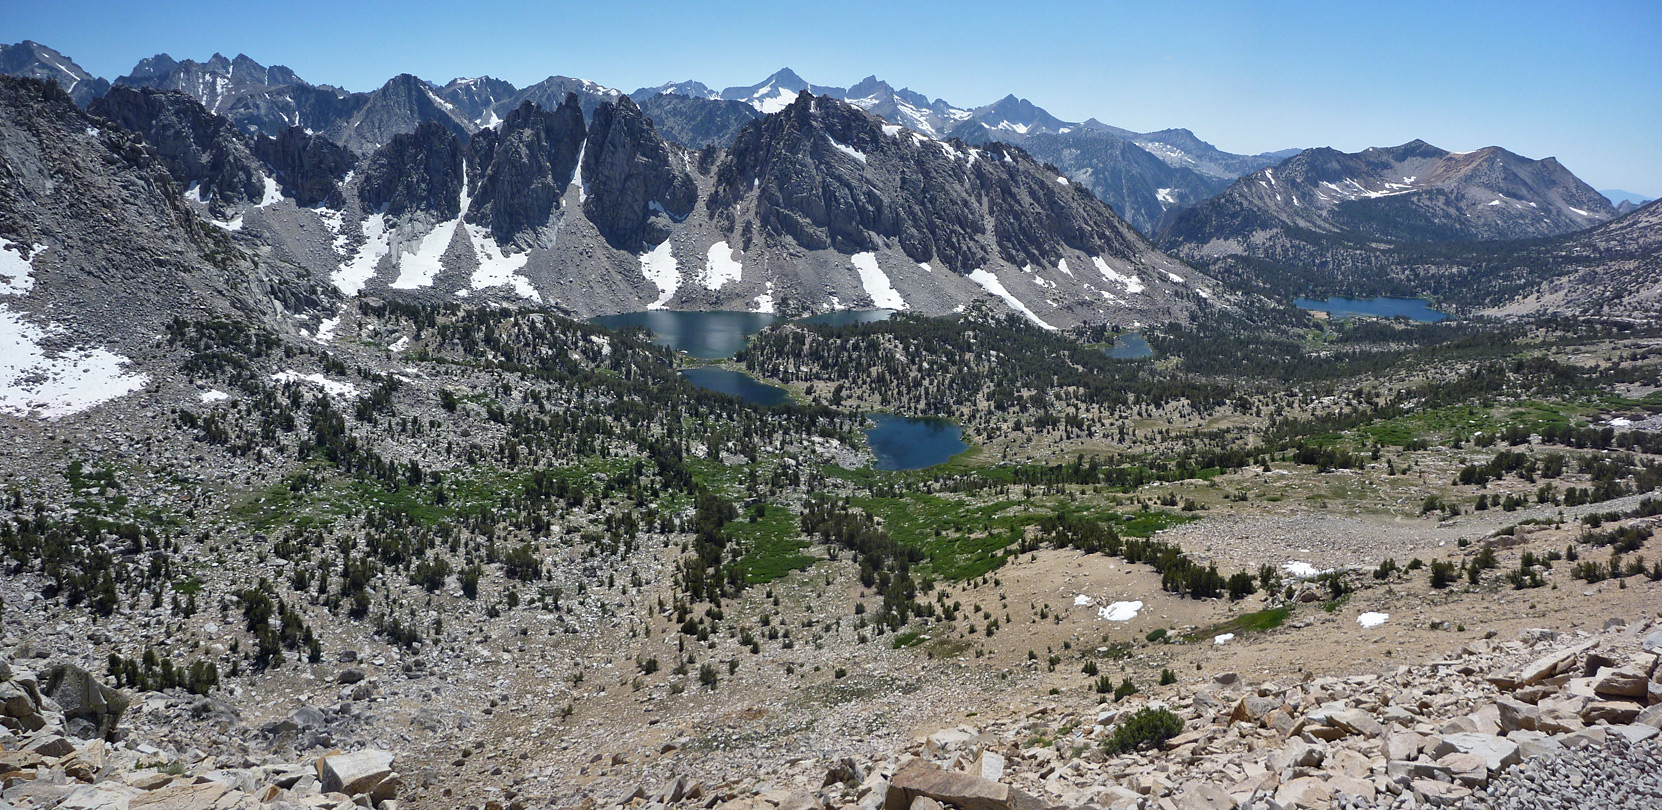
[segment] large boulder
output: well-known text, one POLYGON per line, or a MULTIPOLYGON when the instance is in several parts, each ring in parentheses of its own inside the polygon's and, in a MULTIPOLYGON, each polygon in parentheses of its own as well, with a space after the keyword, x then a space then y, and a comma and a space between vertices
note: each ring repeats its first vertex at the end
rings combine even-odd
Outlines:
POLYGON ((350 796, 369 795, 378 800, 390 799, 396 791, 399 776, 393 769, 394 755, 387 751, 368 749, 356 752, 330 755, 320 758, 317 762, 318 777, 324 791, 342 793, 350 796))
POLYGON ((884 802, 884 810, 909 810, 915 798, 924 797, 965 810, 1043 810, 1046 803, 1012 786, 964 773, 946 771, 923 760, 914 760, 895 774, 890 783, 884 802))
POLYGON ((1510 740, 1492 735, 1473 733, 1445 734, 1430 753, 1440 761, 1451 754, 1475 754, 1481 756, 1490 771, 1498 771, 1521 761, 1519 746, 1510 740))
POLYGON ((85 720, 90 726, 69 723, 70 730, 83 729, 83 736, 109 738, 113 736, 121 716, 130 704, 131 698, 123 692, 103 685, 85 670, 73 665, 61 664, 46 670, 42 679, 42 694, 58 704, 66 720, 85 720))
POLYGON ((1598 647, 1601 642, 1597 639, 1592 639, 1576 646, 1556 651, 1543 656, 1523 667, 1515 680, 1518 686, 1527 686, 1561 673, 1569 671, 1578 657, 1598 647))
POLYGON ((1595 674, 1594 692, 1599 695, 1644 700, 1647 694, 1648 673, 1633 666, 1601 667, 1595 674))

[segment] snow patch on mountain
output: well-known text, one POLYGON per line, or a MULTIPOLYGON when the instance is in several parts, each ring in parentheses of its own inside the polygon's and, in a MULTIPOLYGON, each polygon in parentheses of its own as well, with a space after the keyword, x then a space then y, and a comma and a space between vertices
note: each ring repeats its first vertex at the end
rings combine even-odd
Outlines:
POLYGON ((442 270, 441 258, 448 248, 460 222, 459 218, 440 223, 421 239, 412 253, 403 253, 398 257, 399 275, 390 285, 393 289, 415 289, 432 286, 437 276, 442 270))
POLYGON ((506 256, 488 229, 481 226, 466 224, 464 230, 472 245, 478 264, 470 279, 471 290, 482 290, 499 286, 508 286, 523 298, 541 303, 542 299, 527 277, 519 275, 519 270, 525 266, 529 257, 529 252, 506 256))
POLYGON ((40 327, 28 322, 5 306, 0 304, 0 412, 20 417, 35 416, 53 420, 89 409, 102 403, 144 388, 150 382, 147 373, 131 374, 124 371, 128 359, 99 347, 77 347, 48 350, 42 344, 62 331, 55 327, 40 327))
POLYGON ((1093 262, 1101 274, 1108 280, 1122 285, 1127 293, 1132 294, 1140 293, 1145 289, 1145 285, 1133 275, 1122 275, 1110 267, 1105 260, 1100 257, 1094 257, 1093 262))
POLYGON ((731 249, 726 241, 720 241, 711 245, 708 250, 706 266, 701 280, 705 287, 713 291, 719 290, 728 283, 739 281, 742 277, 742 263, 733 257, 735 252, 731 249))
POLYGON ((0 238, 0 295, 26 295, 33 287, 32 260, 43 248, 13 243, 0 238))
MULTIPOLYGON (((359 227, 366 241, 364 245, 331 275, 331 280, 342 293, 349 296, 357 296, 367 282, 375 276, 377 264, 390 252, 391 233, 387 231, 384 214, 376 213, 366 217, 359 227)), ((341 249, 340 241, 345 238, 340 236, 337 240, 337 249, 341 249)), ((329 212, 335 214, 335 220, 338 224, 339 212, 329 212)), ((329 218, 325 216, 325 223, 329 222, 329 218)))
POLYGON ((856 160, 863 164, 867 163, 867 157, 865 153, 851 146, 841 143, 827 133, 826 138, 836 149, 852 157, 856 160))
POLYGON ((1004 287, 996 275, 984 269, 977 269, 969 274, 969 278, 989 293, 1003 300, 1014 310, 1022 314, 1042 328, 1049 331, 1057 331, 1055 327, 1046 322, 1012 294, 1004 287))
POLYGON ((266 207, 281 201, 284 197, 281 193, 279 185, 275 179, 269 176, 263 176, 264 190, 261 201, 255 207, 266 207))
POLYGON ((285 370, 271 375, 270 379, 280 384, 304 382, 319 387, 327 394, 331 396, 346 398, 358 396, 358 389, 352 384, 330 380, 322 375, 317 373, 306 375, 302 375, 292 370, 285 370))
MULTIPOLYGON (((461 185, 459 210, 456 218, 439 224, 421 239, 413 253, 402 253, 398 258, 400 273, 398 277, 390 286, 395 289, 414 289, 431 286, 443 268, 441 261, 469 209, 471 200, 466 182, 461 185)), ((464 161, 462 172, 464 178, 467 174, 467 166, 464 161)))
POLYGON ((336 332, 341 322, 342 318, 337 315, 336 317, 324 320, 320 324, 313 339, 320 344, 328 344, 333 340, 336 332))
POLYGON ((782 111, 794 101, 798 94, 785 88, 770 84, 769 86, 757 91, 756 95, 746 101, 765 115, 782 111))
POLYGON ((776 312, 773 292, 774 286, 772 280, 766 282, 765 291, 754 298, 752 302, 752 307, 753 311, 772 314, 776 312))
POLYGON ((679 286, 679 277, 676 260, 673 256, 671 242, 667 239, 651 250, 640 255, 641 268, 644 276, 657 287, 660 293, 659 298, 649 305, 648 309, 664 309, 668 303, 675 295, 679 286))
POLYGON ((902 310, 909 308, 906 301, 894 288, 888 276, 880 269, 875 254, 871 252, 863 252, 852 255, 851 261, 859 275, 863 288, 871 299, 875 308, 902 310))

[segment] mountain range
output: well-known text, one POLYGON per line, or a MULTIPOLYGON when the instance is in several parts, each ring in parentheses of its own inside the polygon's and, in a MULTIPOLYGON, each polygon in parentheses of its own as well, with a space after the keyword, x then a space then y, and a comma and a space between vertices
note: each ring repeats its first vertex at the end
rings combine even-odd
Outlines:
MULTIPOLYGON (((1065 122, 1029 101, 1010 95, 982 107, 964 108, 869 76, 848 88, 811 84, 786 67, 757 84, 715 90, 698 81, 674 82, 634 91, 631 95, 646 108, 648 99, 685 98, 688 109, 721 101, 740 102, 763 114, 777 110, 782 94, 805 91, 836 98, 931 138, 957 138, 973 145, 996 141, 1020 146, 1098 196, 1141 231, 1152 234, 1169 213, 1216 194, 1240 175, 1275 163, 1299 150, 1248 156, 1223 152, 1183 128, 1141 133, 1107 125, 1093 119, 1080 123, 1065 122)), ((726 128, 680 130, 681 142, 691 145, 725 142, 726 128)))
POLYGON ((1276 294, 1361 292, 1382 283, 1398 263, 1392 249, 1402 246, 1530 239, 1573 233, 1607 221, 1618 215, 1608 201, 1553 159, 1530 160, 1495 146, 1469 152, 1450 152, 1418 140, 1399 146, 1344 153, 1328 148, 1312 149, 1241 178, 1222 193, 1179 213, 1161 232, 1157 241, 1173 255, 1249 286, 1276 294))
MULTIPOLYGON (((267 269, 307 280, 305 300, 282 305, 282 313, 327 319, 344 296, 397 295, 541 302, 581 316, 659 307, 798 312, 880 306, 942 315, 974 304, 1014 313, 1050 328, 1089 322, 1161 321, 1185 316, 1215 285, 1162 254, 1093 196, 1012 146, 975 147, 923 137, 833 98, 802 93, 782 111, 744 124, 729 147, 693 150, 665 139, 632 99, 601 100, 589 114, 575 90, 551 108, 527 98, 490 127, 470 130, 467 113, 500 109, 493 99, 465 111, 410 76, 400 76, 355 111, 352 126, 313 131, 296 124, 271 135, 240 126, 182 90, 116 84, 86 109, 19 112, 19 117, 72 120, 80 116, 128 136, 173 182, 157 191, 210 226, 209 234, 267 269)), ((40 108, 74 106, 69 96, 14 82, 7 90, 40 108)), ((53 246, 59 224, 7 234, 17 244, 53 246)), ((259 94, 220 99, 227 112, 259 94)))
MULTIPOLYGON (((936 315, 984 305, 1051 327, 1180 319, 1241 289, 1280 297, 1306 292, 1432 292, 1484 307, 1530 291, 1516 285, 1449 284, 1495 266, 1448 245, 1559 237, 1610 221, 1619 211, 1552 159, 1530 160, 1496 147, 1458 154, 1417 142, 1349 154, 1326 148, 1248 156, 1221 152, 1184 129, 1139 134, 1090 120, 1073 125, 1014 95, 970 110, 868 77, 849 88, 810 85, 787 68, 754 85, 716 90, 694 81, 622 93, 591 81, 555 76, 524 89, 487 76, 435 84, 406 73, 365 94, 305 82, 287 68, 217 55, 204 62, 153 56, 107 87, 55 51, 27 41, 0 54, 9 73, 56 81, 63 94, 12 83, 7 91, 34 104, 83 106, 93 129, 125 132, 169 178, 179 206, 209 225, 213 255, 257 256, 267 271, 305 282, 282 316, 326 318, 342 297, 400 295, 542 302, 581 316, 650 308, 743 309, 794 313, 853 307, 905 308, 936 315), (1139 232, 1157 230, 1164 253, 1139 232)), ((18 245, 56 229, 24 227, 14 214, 0 233, 18 245)))

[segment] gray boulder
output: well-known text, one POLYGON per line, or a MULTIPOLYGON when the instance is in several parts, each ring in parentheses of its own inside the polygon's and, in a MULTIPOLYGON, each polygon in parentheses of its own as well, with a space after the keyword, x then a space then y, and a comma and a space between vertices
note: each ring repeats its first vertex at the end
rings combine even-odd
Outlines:
POLYGON ((47 670, 42 681, 42 693, 60 706, 66 720, 82 719, 92 724, 92 736, 111 738, 114 733, 121 716, 130 704, 131 698, 123 692, 103 685, 85 670, 75 666, 66 664, 55 666, 47 670))

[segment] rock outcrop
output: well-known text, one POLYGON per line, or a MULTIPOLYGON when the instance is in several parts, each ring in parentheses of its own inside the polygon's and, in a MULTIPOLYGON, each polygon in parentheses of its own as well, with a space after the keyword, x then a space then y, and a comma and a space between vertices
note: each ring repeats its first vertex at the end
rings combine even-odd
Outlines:
POLYGON ((217 219, 231 219, 237 208, 262 201, 266 190, 264 173, 244 138, 223 117, 212 114, 197 101, 181 92, 117 86, 89 107, 89 111, 143 137, 151 145, 183 190, 193 188, 196 197, 206 203, 217 219))
POLYGON ((356 166, 357 158, 343 147, 296 126, 283 129, 274 137, 259 135, 254 139, 253 152, 272 169, 283 194, 294 198, 297 205, 310 206, 326 203, 337 208, 344 204, 338 184, 356 166))
POLYGON ((464 149, 458 138, 438 122, 425 122, 412 133, 395 135, 364 164, 363 175, 358 187, 359 200, 367 210, 384 212, 390 216, 400 216, 415 212, 427 213, 440 220, 454 219, 460 212, 460 196, 464 188, 464 149))
POLYGON ((583 117, 577 95, 571 94, 559 107, 547 111, 528 101, 509 113, 498 128, 479 132, 468 144, 467 152, 472 190, 468 221, 488 227, 499 242, 530 246, 535 232, 547 225, 573 180, 586 136, 583 117))
POLYGON ((667 238, 672 224, 688 217, 697 201, 698 188, 680 160, 673 160, 671 149, 637 105, 626 97, 597 107, 589 127, 581 168, 586 194, 584 212, 604 239, 615 248, 637 254, 667 238))

